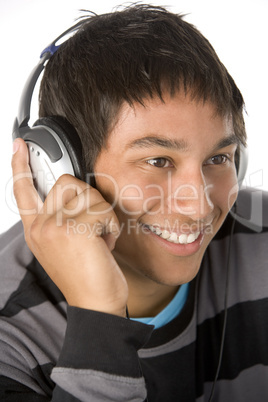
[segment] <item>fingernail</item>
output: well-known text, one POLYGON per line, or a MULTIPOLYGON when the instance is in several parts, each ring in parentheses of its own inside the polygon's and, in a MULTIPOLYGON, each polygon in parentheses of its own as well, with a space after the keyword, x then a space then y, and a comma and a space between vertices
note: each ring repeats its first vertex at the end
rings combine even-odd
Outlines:
POLYGON ((19 142, 16 140, 14 140, 13 145, 13 155, 18 151, 19 147, 19 142))

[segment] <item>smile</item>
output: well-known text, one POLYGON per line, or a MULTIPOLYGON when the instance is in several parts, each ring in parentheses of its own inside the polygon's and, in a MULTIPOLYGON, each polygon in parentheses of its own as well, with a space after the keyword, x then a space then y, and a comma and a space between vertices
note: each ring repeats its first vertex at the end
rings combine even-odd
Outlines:
POLYGON ((190 244, 194 242, 199 236, 200 235, 200 231, 188 234, 180 234, 180 235, 174 232, 170 232, 167 230, 163 230, 157 227, 149 226, 146 225, 146 229, 147 228, 153 233, 167 241, 172 243, 179 244, 190 244))

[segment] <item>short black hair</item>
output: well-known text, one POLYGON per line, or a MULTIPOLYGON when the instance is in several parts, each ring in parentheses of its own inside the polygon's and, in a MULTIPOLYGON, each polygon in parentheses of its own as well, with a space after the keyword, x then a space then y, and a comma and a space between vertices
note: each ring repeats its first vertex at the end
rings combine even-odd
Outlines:
POLYGON ((234 81, 220 60, 210 43, 193 25, 185 21, 183 15, 171 13, 166 8, 142 4, 136 4, 108 14, 85 16, 82 24, 76 34, 63 44, 47 64, 40 88, 40 117, 58 115, 64 117, 75 127, 82 141, 88 171, 93 171, 95 162, 99 152, 105 144, 108 134, 116 122, 116 118, 123 103, 128 102, 131 106, 135 101, 143 104, 145 99, 155 96, 162 98, 163 92, 168 90, 172 97, 178 90, 183 90, 195 99, 212 102, 220 115, 230 114, 233 120, 234 130, 240 142, 245 145, 246 137, 243 115, 244 100, 234 81))

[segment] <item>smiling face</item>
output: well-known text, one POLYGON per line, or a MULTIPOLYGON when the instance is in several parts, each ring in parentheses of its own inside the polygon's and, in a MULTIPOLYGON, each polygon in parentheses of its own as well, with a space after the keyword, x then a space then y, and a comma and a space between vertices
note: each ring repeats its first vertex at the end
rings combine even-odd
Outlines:
POLYGON ((121 225, 121 234, 117 241, 113 253, 129 282, 135 281, 146 286, 153 283, 171 286, 177 286, 193 279, 199 270, 202 258, 208 245, 222 224, 237 195, 237 180, 234 159, 237 143, 234 133, 231 118, 219 116, 212 104, 194 101, 189 97, 179 93, 172 97, 168 96, 164 97, 165 103, 156 97, 145 102, 144 106, 135 103, 133 107, 125 104, 122 109, 117 123, 108 138, 107 146, 100 152, 95 165, 96 183, 99 190, 113 206, 121 225))

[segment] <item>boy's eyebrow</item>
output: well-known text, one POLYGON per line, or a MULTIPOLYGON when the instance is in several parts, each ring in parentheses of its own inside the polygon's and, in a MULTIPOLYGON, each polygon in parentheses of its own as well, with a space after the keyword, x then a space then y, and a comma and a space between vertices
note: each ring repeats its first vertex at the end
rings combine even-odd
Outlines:
MULTIPOLYGON (((187 150, 190 147, 184 139, 172 139, 164 137, 156 136, 145 136, 147 137, 142 137, 134 140, 128 144, 127 148, 147 148, 155 146, 171 149, 183 151, 187 150)), ((219 140, 219 141, 213 148, 212 153, 220 149, 234 144, 239 145, 240 141, 234 133, 230 135, 219 140)))
POLYGON ((128 148, 147 148, 155 146, 158 146, 171 149, 181 150, 185 150, 189 147, 185 140, 181 139, 182 140, 170 139, 165 137, 155 136, 145 136, 147 137, 142 137, 134 140, 128 144, 128 148))
POLYGON ((212 151, 213 152, 231 145, 239 145, 240 143, 239 139, 238 138, 235 134, 232 134, 228 136, 221 139, 215 146, 212 151))

